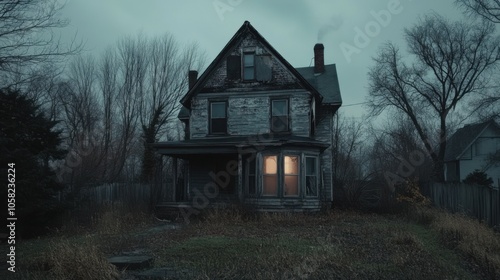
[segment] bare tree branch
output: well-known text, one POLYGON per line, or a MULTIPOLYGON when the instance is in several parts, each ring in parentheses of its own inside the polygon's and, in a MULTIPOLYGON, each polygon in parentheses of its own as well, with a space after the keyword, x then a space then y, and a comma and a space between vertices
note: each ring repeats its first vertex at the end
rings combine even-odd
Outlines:
POLYGON ((77 53, 81 50, 82 44, 77 44, 73 37, 73 41, 66 46, 62 44, 59 36, 55 32, 56 29, 63 28, 68 25, 69 21, 65 19, 60 19, 58 13, 64 7, 64 3, 59 0, 4 0, 0 2, 0 77, 3 81, 0 87, 5 87, 20 83, 20 81, 27 78, 18 78, 25 75, 42 63, 58 61, 68 55, 77 53), (17 82, 13 81, 17 78, 17 82))
POLYGON ((415 62, 411 67, 406 65, 397 47, 390 43, 384 46, 374 60, 376 64, 370 69, 369 76, 370 82, 369 105, 372 115, 376 115, 386 108, 391 108, 401 112, 409 117, 428 153, 434 162, 438 179, 442 179, 443 174, 441 172, 448 133, 447 121, 450 114, 467 99, 480 98, 484 93, 484 89, 490 88, 491 82, 488 75, 494 70, 500 59, 500 41, 498 37, 494 37, 494 27, 491 23, 475 24, 469 24, 462 22, 451 23, 437 15, 430 15, 425 17, 416 25, 412 28, 404 30, 409 51, 415 62), (438 128, 438 143, 430 143, 429 139, 435 138, 423 126, 429 116, 433 117, 438 128))
POLYGON ((500 0, 455 0, 455 4, 464 9, 466 13, 472 16, 478 16, 494 23, 500 23, 500 0))

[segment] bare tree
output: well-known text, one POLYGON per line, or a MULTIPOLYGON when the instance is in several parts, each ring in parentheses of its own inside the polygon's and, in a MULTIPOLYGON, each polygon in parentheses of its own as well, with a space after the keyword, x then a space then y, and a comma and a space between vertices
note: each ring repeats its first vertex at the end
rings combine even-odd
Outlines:
POLYGON ((198 70, 204 65, 204 56, 199 52, 197 44, 192 44, 187 47, 181 48, 172 35, 166 34, 162 36, 154 38, 148 42, 148 55, 149 59, 147 75, 147 92, 141 100, 140 113, 140 117, 144 147, 141 176, 143 181, 150 181, 153 175, 155 162, 154 153, 149 145, 157 141, 159 136, 163 134, 169 124, 177 119, 176 117, 180 107, 179 101, 188 88, 188 82, 187 75, 188 71, 194 69, 198 70))
POLYGON ((334 119, 334 123, 332 139, 333 145, 332 153, 333 163, 332 167, 334 184, 334 190, 335 204, 351 207, 374 207, 378 200, 378 192, 370 182, 372 173, 371 175, 365 168, 369 158, 365 156, 367 147, 363 144, 366 139, 366 135, 364 133, 366 126, 364 122, 343 116, 338 111, 334 119))
POLYGON ((455 0, 455 2, 458 6, 463 8, 468 14, 474 16, 478 16, 485 19, 495 23, 500 23, 500 0, 455 0))
POLYGON ((146 75, 148 60, 146 39, 140 35, 136 39, 129 37, 123 39, 118 42, 117 49, 118 88, 117 95, 117 113, 119 137, 117 147, 117 155, 116 174, 120 174, 130 158, 131 153, 134 151, 138 132, 138 128, 140 113, 140 105, 141 99, 146 95, 146 75))
POLYGON ((0 2, 0 77, 3 81, 1 87, 11 86, 14 84, 24 83, 27 79, 26 74, 39 65, 49 61, 55 61, 67 55, 77 53, 81 48, 81 44, 75 44, 74 40, 66 46, 64 46, 55 31, 68 25, 68 20, 60 19, 58 14, 65 4, 58 0, 4 0, 0 2))
POLYGON ((411 65, 404 61, 400 51, 394 44, 389 43, 384 46, 374 60, 376 64, 369 70, 369 105, 372 115, 377 115, 387 108, 394 109, 403 113, 410 119, 435 166, 435 178, 440 181, 444 179, 443 168, 443 162, 448 134, 448 119, 457 110, 463 109, 464 103, 474 97, 478 98, 489 88, 490 76, 500 58, 500 40, 494 36, 494 27, 491 23, 477 24, 471 24, 463 22, 449 22, 436 14, 424 17, 415 27, 405 30, 407 46, 414 61, 411 65), (435 128, 426 129, 424 123, 430 121, 435 123, 435 128), (437 152, 434 145, 438 145, 437 152))
POLYGON ((102 149, 102 154, 105 160, 102 169, 102 177, 104 181, 111 182, 118 175, 115 170, 116 163, 114 155, 115 152, 113 143, 115 138, 116 114, 115 106, 118 89, 118 73, 116 55, 109 47, 102 56, 99 68, 98 81, 101 93, 102 115, 102 122, 103 134, 101 147, 102 149))

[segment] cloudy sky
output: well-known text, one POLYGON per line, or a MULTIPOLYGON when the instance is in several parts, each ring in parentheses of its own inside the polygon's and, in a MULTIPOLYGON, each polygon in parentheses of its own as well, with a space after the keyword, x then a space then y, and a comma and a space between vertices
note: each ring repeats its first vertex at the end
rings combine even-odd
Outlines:
POLYGON ((398 42, 403 48, 403 30, 414 25, 423 14, 436 12, 453 20, 464 16, 453 4, 453 0, 375 0, 316 0, 312 1, 298 0, 190 0, 186 1, 156 0, 69 0, 62 14, 72 21, 66 32, 78 32, 77 36, 86 42, 86 51, 98 54, 124 36, 142 33, 153 36, 169 32, 182 44, 197 42, 207 54, 207 63, 211 62, 246 19, 295 67, 310 66, 312 61, 314 44, 321 41, 325 46, 325 63, 337 65, 344 106, 341 110, 350 116, 361 117, 365 109, 360 105, 346 106, 364 102, 367 94, 367 72, 378 49, 386 41, 398 42))

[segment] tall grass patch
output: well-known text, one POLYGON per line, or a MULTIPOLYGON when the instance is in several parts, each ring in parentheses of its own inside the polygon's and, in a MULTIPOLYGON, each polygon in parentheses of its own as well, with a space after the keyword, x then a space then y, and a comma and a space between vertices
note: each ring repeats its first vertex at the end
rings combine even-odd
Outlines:
POLYGON ((115 266, 110 264, 105 256, 91 238, 87 238, 81 243, 70 242, 70 240, 66 239, 51 243, 48 251, 43 254, 42 261, 43 268, 49 272, 51 279, 58 280, 68 279, 79 280, 97 280, 118 279, 120 275, 115 266))
POLYGON ((467 257, 472 259, 478 266, 482 267, 483 273, 487 277, 494 279, 500 279, 500 234, 496 232, 485 224, 461 214, 453 214, 438 209, 417 207, 413 211, 409 213, 409 217, 417 222, 427 225, 439 233, 440 241, 448 246, 457 250, 467 257))

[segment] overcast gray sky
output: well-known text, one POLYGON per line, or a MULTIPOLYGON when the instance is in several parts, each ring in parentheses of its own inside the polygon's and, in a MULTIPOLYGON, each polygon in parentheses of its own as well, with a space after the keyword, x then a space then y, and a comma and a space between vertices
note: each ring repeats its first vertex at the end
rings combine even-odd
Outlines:
MULTIPOLYGON (((367 94, 367 72, 378 49, 383 43, 389 40, 403 45, 403 29, 414 25, 422 15, 433 12, 443 15, 453 20, 464 16, 453 4, 453 0, 378 0, 374 1, 362 0, 296 0, 191 0, 187 1, 153 0, 69 0, 63 11, 63 16, 72 20, 67 31, 72 32, 78 31, 78 37, 86 42, 86 50, 98 54, 124 36, 135 35, 140 32, 152 36, 169 32, 181 43, 199 42, 200 47, 207 52, 207 63, 211 62, 246 19, 295 67, 309 66, 313 57, 313 45, 319 41, 325 45, 325 64, 336 63, 344 105, 363 103, 367 94)), ((344 106, 341 110, 348 115, 359 117, 364 113, 364 106, 344 106)))

